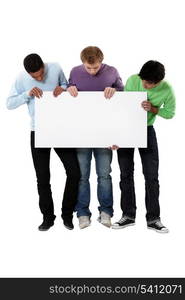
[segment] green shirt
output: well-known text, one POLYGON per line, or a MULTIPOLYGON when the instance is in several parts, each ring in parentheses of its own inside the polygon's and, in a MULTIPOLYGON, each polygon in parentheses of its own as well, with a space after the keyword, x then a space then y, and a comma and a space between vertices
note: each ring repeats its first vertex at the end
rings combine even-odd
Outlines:
MULTIPOLYGON (((173 117, 175 113, 175 97, 172 88, 167 82, 162 80, 159 85, 151 89, 147 89, 143 88, 142 81, 138 75, 131 75, 133 76, 129 77, 127 81, 125 86, 124 91, 143 91, 147 92, 147 100, 151 102, 151 104, 159 109, 157 114, 158 115, 164 118, 169 119, 173 117)), ((154 122, 156 117, 156 114, 152 113, 153 112, 148 112, 147 117, 147 122, 148 126, 153 125, 154 122)))

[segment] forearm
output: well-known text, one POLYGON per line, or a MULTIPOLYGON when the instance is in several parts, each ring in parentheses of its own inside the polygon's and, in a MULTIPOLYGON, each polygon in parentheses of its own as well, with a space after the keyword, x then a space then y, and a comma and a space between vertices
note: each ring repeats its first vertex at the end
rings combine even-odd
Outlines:
POLYGON ((59 83, 59 86, 64 90, 66 90, 68 86, 68 83, 66 78, 63 72, 64 71, 61 71, 59 83))
POLYGON ((7 102, 6 104, 8 109, 14 109, 22 105, 23 104, 27 103, 31 98, 28 94, 29 93, 25 92, 20 95, 13 95, 8 97, 7 102))
POLYGON ((162 118, 169 119, 173 118, 175 114, 175 108, 173 109, 169 109, 169 110, 165 108, 160 108, 158 111, 158 115, 162 117, 162 118))
POLYGON ((68 84, 60 84, 61 89, 64 91, 66 91, 68 87, 68 84))
POLYGON ((159 109, 157 109, 159 108, 151 105, 151 107, 150 112, 154 114, 158 114, 159 109))

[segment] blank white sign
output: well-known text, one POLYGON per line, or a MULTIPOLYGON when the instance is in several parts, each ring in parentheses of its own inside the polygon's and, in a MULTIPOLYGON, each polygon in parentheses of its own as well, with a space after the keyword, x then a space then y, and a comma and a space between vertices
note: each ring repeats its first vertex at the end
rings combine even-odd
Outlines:
POLYGON ((120 147, 147 147, 147 114, 141 106, 141 102, 147 99, 147 92, 116 92, 114 96, 110 99, 105 99, 103 92, 80 92, 76 98, 72 97, 68 92, 64 92, 56 98, 52 94, 52 92, 45 92, 41 99, 35 99, 35 147, 71 147, 78 148, 82 147, 87 148, 92 148, 97 147, 101 148, 117 145, 120 147))

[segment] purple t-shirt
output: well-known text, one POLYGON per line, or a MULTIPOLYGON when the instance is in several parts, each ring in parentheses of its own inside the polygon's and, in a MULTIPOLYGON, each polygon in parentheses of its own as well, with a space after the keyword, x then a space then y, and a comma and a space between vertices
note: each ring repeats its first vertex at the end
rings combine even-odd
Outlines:
POLYGON ((69 81, 69 86, 75 85, 79 91, 103 91, 107 87, 112 87, 116 89, 118 91, 123 91, 123 85, 121 77, 119 75, 118 71, 114 67, 106 65, 107 64, 102 64, 100 69, 97 73, 96 75, 92 75, 87 72, 83 64, 82 65, 75 67, 71 70, 69 81))

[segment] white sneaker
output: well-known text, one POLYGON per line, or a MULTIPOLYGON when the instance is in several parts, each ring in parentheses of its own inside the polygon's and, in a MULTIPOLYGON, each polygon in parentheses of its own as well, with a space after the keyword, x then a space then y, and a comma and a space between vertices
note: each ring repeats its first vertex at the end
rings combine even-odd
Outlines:
POLYGON ((90 218, 89 216, 81 216, 77 219, 79 219, 79 225, 80 229, 82 229, 88 227, 90 224, 91 223, 90 218))
POLYGON ((99 218, 98 216, 98 221, 103 225, 107 227, 111 227, 111 216, 108 214, 102 211, 100 214, 99 218))

